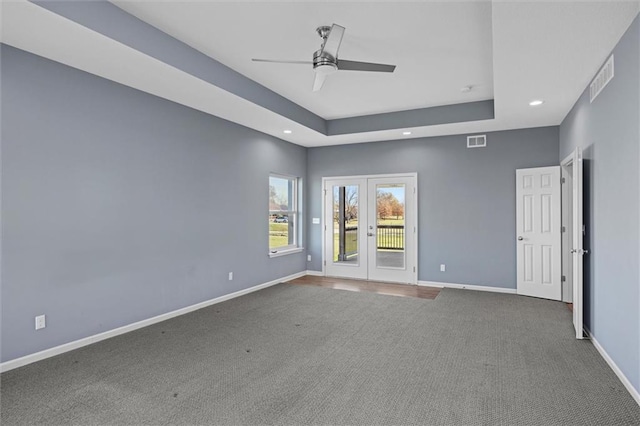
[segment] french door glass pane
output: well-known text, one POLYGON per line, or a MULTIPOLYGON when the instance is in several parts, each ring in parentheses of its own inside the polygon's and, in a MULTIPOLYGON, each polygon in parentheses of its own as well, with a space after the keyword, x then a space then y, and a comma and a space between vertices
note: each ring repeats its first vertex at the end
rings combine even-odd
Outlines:
POLYGON ((378 184, 376 187, 376 266, 384 268, 405 268, 405 184, 378 184))
POLYGON ((357 264, 359 252, 358 241, 358 202, 359 189, 358 185, 350 185, 346 186, 333 186, 332 190, 333 210, 333 263, 348 263, 357 264))

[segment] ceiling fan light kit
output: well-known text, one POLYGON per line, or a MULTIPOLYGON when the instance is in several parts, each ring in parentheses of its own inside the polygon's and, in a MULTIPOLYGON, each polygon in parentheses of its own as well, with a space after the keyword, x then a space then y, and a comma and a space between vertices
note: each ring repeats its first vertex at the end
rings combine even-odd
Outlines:
MULTIPOLYGON (((320 26, 315 30, 323 40, 321 48, 314 53, 312 63, 315 76, 312 88, 314 92, 319 91, 323 85, 327 76, 341 70, 375 72, 385 72, 389 73, 395 71, 395 65, 343 60, 338 59, 338 51, 340 47, 345 30, 345 28, 334 23, 331 27, 327 26, 320 26)), ((253 58, 252 61, 259 62, 283 63, 296 64, 309 64, 309 61, 289 61, 262 59, 253 58)))

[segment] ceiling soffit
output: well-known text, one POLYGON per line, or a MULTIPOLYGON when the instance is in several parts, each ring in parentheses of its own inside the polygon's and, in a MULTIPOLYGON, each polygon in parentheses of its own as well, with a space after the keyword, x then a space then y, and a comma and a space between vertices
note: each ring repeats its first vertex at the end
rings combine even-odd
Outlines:
POLYGON ((350 134, 452 123, 493 119, 493 101, 475 102, 415 109, 327 120, 321 117, 239 73, 227 66, 163 32, 108 2, 45 2, 36 3, 44 8, 152 57, 249 101, 294 121, 299 124, 327 136, 350 134))

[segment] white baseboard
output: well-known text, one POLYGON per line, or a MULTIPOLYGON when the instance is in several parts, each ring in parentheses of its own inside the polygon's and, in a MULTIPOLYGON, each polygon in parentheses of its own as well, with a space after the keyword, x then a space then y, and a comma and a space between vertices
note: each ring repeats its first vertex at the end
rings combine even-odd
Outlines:
POLYGON ((640 393, 632 384, 622 371, 608 354, 605 349, 601 346, 595 337, 591 334, 590 330, 584 327, 586 333, 592 342, 594 346, 600 354, 617 376, 639 406, 640 404, 640 393))
POLYGON ((324 276, 324 273, 321 271, 306 270, 306 275, 315 276, 324 276))
POLYGON ((446 283, 442 282, 424 281, 418 281, 418 286, 426 286, 444 288, 450 288, 471 290, 492 292, 512 294, 516 294, 516 289, 499 287, 485 286, 466 284, 446 283))
POLYGON ((191 312, 263 289, 290 280, 306 275, 308 270, 297 273, 261 284, 186 307, 156 316, 81 339, 4 362, 0 364, 0 372, 4 372, 48 358, 76 349, 113 337, 129 332, 191 312))

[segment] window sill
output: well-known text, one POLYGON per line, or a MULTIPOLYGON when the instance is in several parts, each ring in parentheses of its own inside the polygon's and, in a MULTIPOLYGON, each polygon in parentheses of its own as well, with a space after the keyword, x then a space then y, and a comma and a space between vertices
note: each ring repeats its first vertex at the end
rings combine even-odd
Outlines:
POLYGON ((282 249, 275 252, 269 252, 269 257, 271 258, 283 256, 302 252, 305 249, 302 247, 296 247, 298 248, 282 249))

